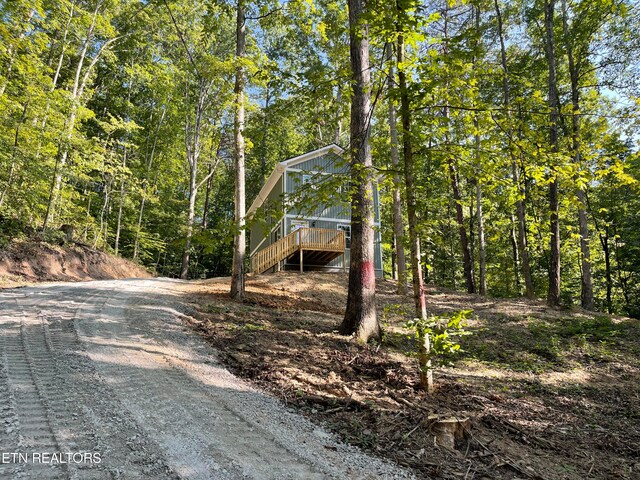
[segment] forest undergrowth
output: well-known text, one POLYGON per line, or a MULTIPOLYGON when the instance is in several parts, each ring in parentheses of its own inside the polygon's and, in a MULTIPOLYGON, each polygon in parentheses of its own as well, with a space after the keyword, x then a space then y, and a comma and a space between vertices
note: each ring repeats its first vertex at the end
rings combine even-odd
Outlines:
POLYGON ((461 338, 462 352, 441 362, 447 364, 436 369, 436 391, 430 395, 419 389, 414 340, 402 311, 411 312, 411 298, 398 296, 391 281, 378 281, 377 300, 385 331, 382 344, 360 345, 337 333, 345 302, 346 275, 282 273, 248 278, 246 303, 229 302, 227 279, 201 281, 194 302, 198 313, 191 326, 220 351, 222 360, 235 372, 280 398, 286 404, 333 431, 349 443, 413 469, 420 477, 436 478, 629 479, 640 476, 640 349, 636 340, 640 332, 639 320, 588 313, 580 309, 551 309, 542 302, 519 299, 492 299, 429 287, 427 293, 428 310, 433 314, 445 314, 461 310, 474 310, 466 328, 471 334, 461 338), (452 449, 438 441, 437 425, 452 419, 459 420, 464 430, 452 449))

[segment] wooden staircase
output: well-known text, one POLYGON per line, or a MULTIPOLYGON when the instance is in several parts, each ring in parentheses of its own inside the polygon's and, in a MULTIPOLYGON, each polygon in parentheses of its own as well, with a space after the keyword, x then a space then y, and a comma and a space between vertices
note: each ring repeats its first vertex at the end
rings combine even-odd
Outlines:
POLYGON ((257 274, 263 273, 271 268, 280 266, 281 262, 297 254, 301 273, 303 269, 305 256, 308 262, 317 265, 324 265, 339 256, 344 255, 346 247, 345 231, 316 228, 299 228, 299 229, 278 240, 274 243, 255 253, 251 258, 251 272, 257 274))

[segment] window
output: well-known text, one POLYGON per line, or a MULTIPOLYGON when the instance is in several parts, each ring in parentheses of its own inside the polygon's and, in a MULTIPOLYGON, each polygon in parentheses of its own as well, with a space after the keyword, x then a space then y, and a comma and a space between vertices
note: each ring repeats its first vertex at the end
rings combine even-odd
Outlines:
POLYGON ((350 248, 351 244, 351 228, 350 224, 339 224, 337 227, 338 230, 341 230, 345 232, 346 248, 350 248))

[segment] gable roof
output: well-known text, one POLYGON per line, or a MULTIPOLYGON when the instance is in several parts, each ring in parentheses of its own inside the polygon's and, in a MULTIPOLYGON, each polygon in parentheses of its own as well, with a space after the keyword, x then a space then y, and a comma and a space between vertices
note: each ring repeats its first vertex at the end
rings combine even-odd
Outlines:
POLYGON ((247 216, 252 215, 263 204, 283 173, 288 167, 292 167, 306 161, 326 154, 332 151, 338 155, 344 154, 344 149, 334 143, 324 147, 289 159, 278 163, 254 200, 247 212, 247 216))

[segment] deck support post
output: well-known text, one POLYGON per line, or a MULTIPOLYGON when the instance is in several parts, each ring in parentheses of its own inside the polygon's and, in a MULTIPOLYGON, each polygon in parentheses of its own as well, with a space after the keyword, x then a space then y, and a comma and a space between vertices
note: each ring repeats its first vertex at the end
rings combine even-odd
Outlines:
POLYGON ((300 271, 302 274, 303 270, 303 250, 304 249, 300 248, 300 271))

